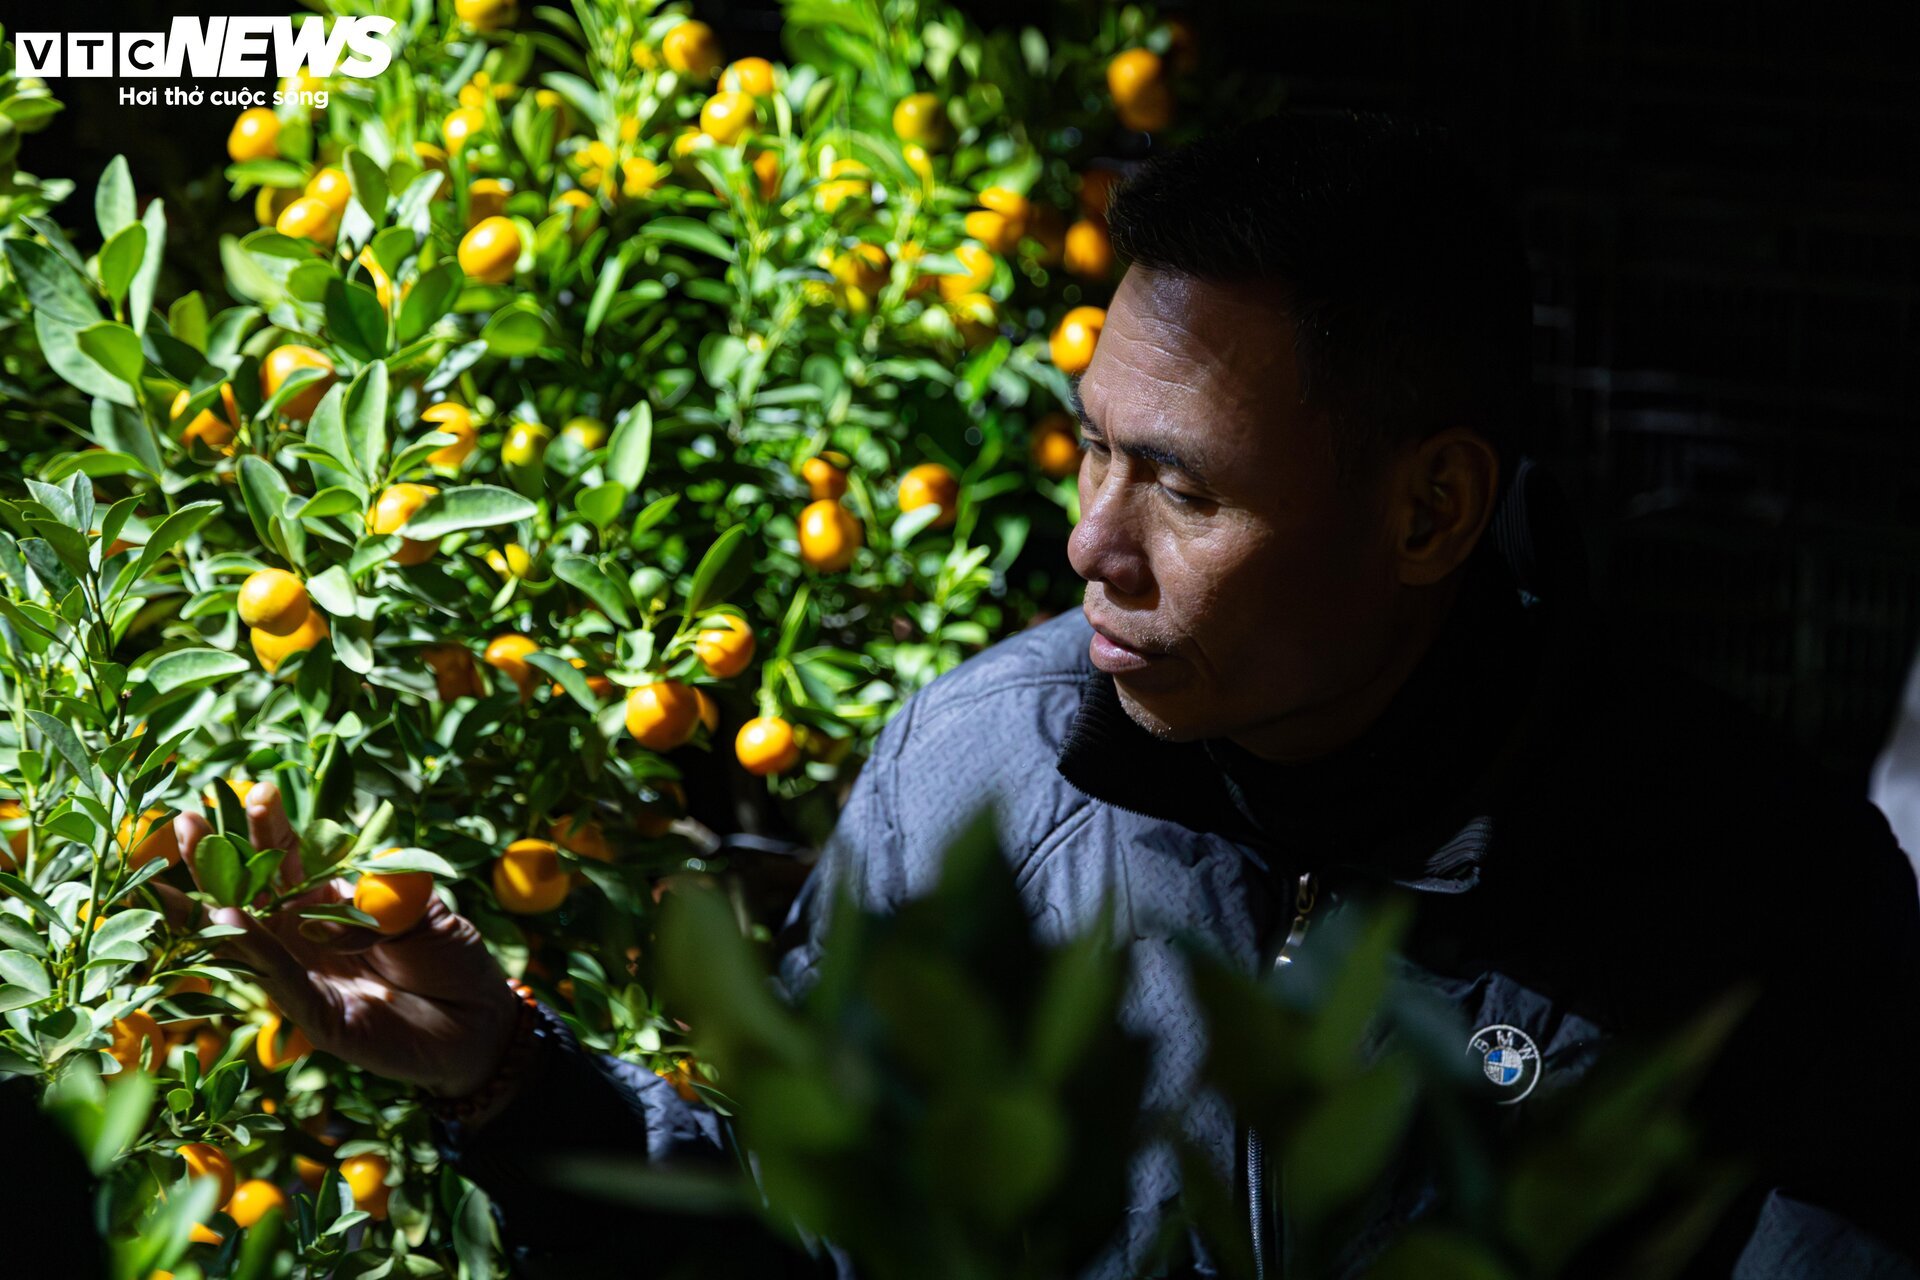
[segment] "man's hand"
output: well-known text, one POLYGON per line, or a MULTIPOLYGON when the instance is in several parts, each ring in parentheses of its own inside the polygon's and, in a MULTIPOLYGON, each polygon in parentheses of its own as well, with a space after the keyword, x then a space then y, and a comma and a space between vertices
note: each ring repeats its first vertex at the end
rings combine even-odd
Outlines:
MULTIPOLYGON (((210 911, 211 922, 244 928, 245 934, 224 940, 224 952, 257 970, 259 984, 318 1048, 374 1072, 451 1097, 470 1093, 487 1081, 504 1056, 518 1016, 518 1002, 474 926, 434 897, 417 925, 393 937, 330 922, 300 919, 300 907, 352 902, 353 884, 335 877, 263 918, 231 906, 210 911)), ((295 883, 302 877, 297 842, 277 786, 255 783, 244 801, 254 847, 285 850, 282 878, 295 883)), ((188 866, 199 880, 194 851, 211 828, 200 814, 183 811, 175 820, 175 831, 188 866)))

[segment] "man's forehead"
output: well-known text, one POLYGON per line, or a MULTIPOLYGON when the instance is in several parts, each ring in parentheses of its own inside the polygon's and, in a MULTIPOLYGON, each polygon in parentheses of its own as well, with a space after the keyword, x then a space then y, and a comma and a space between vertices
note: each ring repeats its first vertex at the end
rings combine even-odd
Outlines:
POLYGON ((1270 410, 1275 399, 1297 400, 1291 324, 1267 291, 1135 268, 1129 271, 1116 292, 1093 364, 1082 380, 1082 398, 1097 420, 1124 410, 1128 415, 1156 404, 1175 407, 1187 418, 1198 401, 1215 413, 1258 407, 1270 410), (1108 395, 1123 396, 1128 403, 1108 405, 1108 395))

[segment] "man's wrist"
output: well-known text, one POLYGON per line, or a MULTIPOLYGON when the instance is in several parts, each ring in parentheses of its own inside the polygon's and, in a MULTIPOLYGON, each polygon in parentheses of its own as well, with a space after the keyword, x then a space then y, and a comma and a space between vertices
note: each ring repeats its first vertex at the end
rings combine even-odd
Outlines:
POLYGON ((444 1123, 457 1124, 466 1132, 473 1132, 505 1111, 520 1095, 544 1053, 550 1049, 549 1038, 540 1034, 542 1020, 537 1002, 525 984, 509 982, 515 1001, 515 1022, 491 1072, 471 1088, 455 1093, 442 1093, 431 1088, 423 1089, 423 1102, 429 1112, 444 1123))

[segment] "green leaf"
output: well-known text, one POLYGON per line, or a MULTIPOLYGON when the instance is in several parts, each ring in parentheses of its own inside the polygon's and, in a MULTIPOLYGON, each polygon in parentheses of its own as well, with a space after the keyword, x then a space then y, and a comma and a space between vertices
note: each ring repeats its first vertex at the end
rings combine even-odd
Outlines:
POLYGON ((665 519, 677 505, 681 495, 677 492, 667 494, 648 504, 633 521, 630 539, 637 546, 642 535, 665 519))
POLYGON ((153 1077, 143 1072, 123 1073, 109 1091, 100 1121, 86 1152, 90 1170, 97 1178, 106 1175, 121 1158, 126 1149, 140 1136, 150 1117, 157 1087, 153 1077))
POLYGON ((495 312, 482 331, 482 339, 493 354, 508 358, 527 356, 536 352, 548 340, 549 330, 545 316, 536 309, 524 307, 508 307, 495 312))
POLYGON ((51 922, 59 919, 59 914, 45 899, 16 875, 10 873, 0 872, 0 888, 19 898, 40 915, 43 920, 51 922))
POLYGON ((412 231, 404 227, 389 226, 373 238, 369 250, 381 267, 390 277, 398 274, 401 263, 415 250, 416 237, 412 231))
POLYGON ((729 389, 733 378, 745 362, 749 352, 745 341, 730 334, 711 333, 700 342, 698 357, 700 369, 708 385, 716 390, 729 389))
POLYGON ((137 333, 144 334, 165 251, 167 225, 164 202, 154 198, 141 216, 140 221, 146 232, 144 257, 129 288, 127 311, 130 322, 137 333))
POLYGON ((400 531, 404 536, 418 540, 429 540, 461 531, 509 524, 534 517, 538 509, 534 503, 520 494, 496 486, 468 485, 440 492, 421 507, 400 531))
POLYGON ((36 313, 75 327, 91 325, 100 319, 97 303, 85 277, 52 249, 28 239, 13 236, 4 242, 4 249, 13 273, 26 293, 30 304, 36 313))
POLYGON ((619 584, 592 560, 583 556, 571 555, 560 558, 554 565, 554 572, 557 577, 582 591, 611 619, 624 628, 634 625, 619 584))
POLYGON ((895 519, 889 530, 889 539, 894 545, 903 547, 916 535, 930 526, 941 514, 940 506, 929 504, 922 507, 904 512, 895 519))
POLYGON ((356 282, 346 282, 336 278, 326 285, 325 306, 327 333, 340 347, 363 362, 386 354, 388 347, 388 317, 374 290, 356 282))
MULTIPOLYGON (((135 513, 142 500, 141 495, 135 494, 119 500, 110 507, 101 524, 101 541, 110 547, 117 539, 135 513)), ((83 474, 92 474, 83 470, 83 474)))
POLYGON ((46 970, 40 961, 20 951, 9 950, 0 953, 0 979, 17 988, 33 992, 36 998, 48 994, 51 989, 51 983, 46 970))
POLYGON ((463 275, 456 262, 444 262, 420 275, 401 302, 396 335, 398 343, 404 344, 412 342, 424 334, 448 312, 461 287, 463 275))
POLYGON ((140 336, 123 324, 116 324, 111 320, 101 320, 96 324, 89 324, 79 332, 79 345, 89 359, 129 386, 136 386, 140 380, 140 372, 146 368, 146 351, 140 350, 140 336))
POLYGON ((214 683, 222 679, 243 673, 249 669, 249 663, 238 655, 227 651, 209 648, 191 648, 171 651, 155 659, 146 669, 146 679, 155 690, 163 694, 214 683))
POLYGON ((287 481, 269 461, 248 453, 241 458, 239 471, 242 494, 247 510, 262 543, 284 559, 298 560, 286 542, 292 527, 279 518, 286 507, 291 491, 287 481))
POLYGON ((239 239, 230 235, 223 235, 220 240, 220 254, 223 273, 228 291, 238 298, 268 308, 285 300, 286 292, 282 283, 264 269, 255 257, 244 249, 239 239))
POLYGON ((733 245, 704 222, 685 217, 668 216, 653 219, 644 224, 641 234, 643 239, 664 241, 706 253, 726 261, 732 261, 734 254, 733 245))
POLYGON ((266 158, 239 162, 228 165, 223 175, 230 181, 239 184, 294 190, 302 188, 308 180, 306 167, 293 161, 279 158, 266 158))
POLYGON ((175 338, 197 350, 205 352, 208 340, 208 318, 204 299, 198 291, 192 291, 175 300, 168 309, 168 327, 175 338))
POLYGON ((301 908, 298 913, 301 919, 325 921, 372 929, 378 926, 378 919, 344 902, 310 906, 301 908))
POLYGON ((131 407, 137 403, 130 384, 110 374, 81 350, 78 341, 79 329, 46 311, 36 310, 33 318, 35 334, 48 365, 68 383, 83 392, 114 404, 131 407))
MULTIPOLYGON (((232 1280, 263 1280, 276 1274, 277 1261, 286 1248, 281 1237, 295 1216, 274 1206, 243 1233, 238 1256, 231 1274, 232 1280)), ((421 1256, 409 1255, 402 1265, 421 1256)))
POLYGON ((723 532, 703 557, 693 577, 686 608, 688 616, 693 616, 724 599, 744 581, 751 569, 752 553, 745 526, 736 525, 723 532))
POLYGON ((558 123, 553 112, 537 108, 531 95, 526 95, 511 114, 510 131, 516 145, 526 162, 537 169, 545 167, 552 151, 558 123))
POLYGON ((40 710, 30 708, 28 715, 86 788, 90 791, 93 772, 92 762, 79 737, 67 722, 40 710))
POLYGON ((331 485, 340 481, 364 479, 347 443, 343 409, 344 386, 337 383, 322 398, 308 422, 307 444, 324 454, 324 460, 308 454, 309 461, 313 461, 316 480, 323 485, 331 485))
POLYGON ((419 237, 427 235, 431 227, 431 204, 435 193, 446 189, 446 176, 429 169, 413 179, 402 193, 394 212, 393 224, 409 230, 419 237))
POLYGON ((1398 944, 1411 920, 1406 902, 1395 901, 1366 918, 1338 970, 1330 979, 1319 1019, 1297 1044, 1298 1061, 1323 1081, 1334 1082, 1351 1078, 1356 1050, 1388 986, 1398 944))
POLYGON ((288 518, 318 519, 358 513, 363 509, 362 499, 354 490, 340 486, 331 486, 303 500, 295 494, 286 511, 288 518))
POLYGON ((164 555, 195 532, 221 510, 222 504, 215 501, 206 501, 188 505, 169 515, 153 530, 132 573, 132 578, 136 580, 145 578, 164 555))
POLYGON ((367 214, 372 224, 377 227, 384 223, 389 193, 385 174, 372 158, 356 147, 349 147, 345 153, 346 167, 354 199, 367 214))
POLYGON ((213 319, 209 328, 206 351, 209 359, 223 365, 229 364, 238 356, 240 347, 251 331, 254 324, 263 318, 259 308, 248 306, 233 306, 220 311, 213 319))
POLYGON ((159 912, 146 909, 130 909, 115 912, 107 917, 95 932, 92 947, 95 954, 104 954, 109 949, 131 943, 136 947, 147 937, 162 918, 159 912))
POLYGON ((389 394, 389 375, 384 362, 374 361, 357 375, 348 389, 344 409, 344 432, 351 459, 366 475, 378 475, 387 451, 387 418, 389 394))
POLYGON ((133 186, 125 155, 116 155, 108 164, 96 188, 95 199, 96 220, 103 239, 110 239, 127 226, 134 223, 137 214, 133 186))
POLYGON ((242 895, 246 879, 241 852, 232 840, 224 834, 214 833, 202 837, 194 851, 195 879, 221 906, 240 906, 245 900, 242 895))
POLYGON ((47 954, 47 940, 33 930, 25 920, 9 913, 0 912, 0 942, 32 954, 47 954))
POLYGON ((544 652, 535 652, 527 656, 528 664, 550 676, 577 704, 590 711, 598 711, 604 703, 589 688, 585 672, 556 655, 544 652))
POLYGON ((285 283, 288 294, 299 302, 325 304, 330 287, 343 279, 339 269, 331 262, 315 260, 298 264, 287 274, 285 283))
POLYGON ((332 634, 332 644, 335 653, 343 665, 356 674, 364 676, 372 670, 373 656, 369 638, 370 628, 355 619, 342 619, 332 634))
MULTIPOLYGON (((107 451, 124 453, 139 459, 143 470, 157 479, 162 471, 155 433, 143 417, 128 406, 118 405, 103 399, 96 399, 88 416, 93 436, 107 451)), ((116 381, 102 378, 130 399, 129 389, 116 381)))
POLYGON ((646 473, 649 462, 653 427, 651 407, 642 399, 625 413, 616 427, 609 443, 606 468, 609 480, 630 492, 637 491, 646 473))
POLYGON ((425 872, 441 880, 455 881, 460 878, 460 871, 443 857, 427 849, 410 846, 384 852, 360 863, 361 872, 375 872, 383 874, 396 874, 404 872, 425 872))
POLYGON ((624 252, 609 257, 602 266, 600 276, 590 303, 584 327, 585 336, 590 338, 597 332, 619 290, 619 285, 627 265, 627 256, 624 252))
POLYGON ((344 565, 335 565, 308 581, 307 586, 312 599, 327 613, 337 617, 349 617, 357 614, 358 598, 353 586, 351 576, 344 565))
POLYGON ((18 541, 18 549, 47 589, 49 596, 56 601, 66 600, 75 589, 76 579, 63 562, 62 557, 45 538, 23 538, 18 541))
POLYGON ((607 483, 583 489, 575 498, 575 509, 595 527, 604 533, 618 517, 624 505, 628 490, 617 483, 607 483))
POLYGON ((89 540, 79 533, 58 523, 40 519, 30 519, 26 522, 32 531, 40 535, 42 540, 52 547, 63 567, 76 579, 86 577, 91 571, 89 540))
POLYGON ((474 1277, 486 1276, 494 1271, 496 1235, 489 1197, 477 1186, 462 1179, 459 1200, 453 1215, 453 1245, 462 1273, 474 1277))
POLYGON ((777 1061, 803 1062, 811 1041, 791 1011, 777 1000, 722 894, 709 888, 672 893, 661 914, 658 948, 664 990, 675 1005, 700 1010, 700 1016, 724 1020, 737 1040, 747 1042, 777 1061))
POLYGON ((145 367, 145 356, 139 336, 128 326, 112 322, 98 322, 79 331, 77 341, 82 351, 116 378, 130 385, 137 385, 145 367))
MULTIPOLYGON (((36 606, 22 606, 0 594, 0 616, 4 618, 18 630, 50 639, 56 638, 60 632, 59 620, 50 613, 36 606)), ((35 646, 34 652, 43 652, 44 646, 35 646)))
POLYGON ((1416 1091, 1410 1072, 1397 1060, 1391 1060, 1341 1081, 1305 1114, 1287 1147, 1289 1214, 1309 1230, 1375 1183, 1386 1170, 1411 1115, 1416 1091))
POLYGON ((395 819, 395 809, 391 800, 383 800, 373 813, 353 836, 346 853, 347 857, 357 860, 364 860, 376 850, 387 846, 389 842, 387 838, 395 819))
POLYGON ((72 494, 64 487, 29 477, 26 481, 27 488, 33 499, 48 510, 56 521, 75 532, 83 531, 90 526, 80 520, 72 494))
POLYGON ((255 851, 245 859, 242 900, 250 902, 255 896, 271 888, 276 874, 284 859, 284 853, 278 848, 269 847, 255 851))
POLYGON ((102 283, 109 297, 117 303, 125 297, 134 277, 144 258, 147 234, 145 228, 136 222, 124 227, 105 243, 99 255, 99 270, 102 283))

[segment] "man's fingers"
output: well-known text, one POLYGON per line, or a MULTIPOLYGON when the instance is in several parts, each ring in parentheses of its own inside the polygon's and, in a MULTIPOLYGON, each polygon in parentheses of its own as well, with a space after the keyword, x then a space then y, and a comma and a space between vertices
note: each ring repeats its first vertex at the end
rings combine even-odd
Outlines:
POLYGON ((256 971, 261 985, 276 1004, 298 1025, 310 1033, 320 1021, 321 1002, 311 974, 257 918, 237 908, 223 907, 210 912, 211 923, 242 928, 243 934, 222 941, 256 971))
POLYGON ((284 801, 278 787, 272 782, 263 781, 254 783, 247 795, 245 807, 249 819, 250 839, 256 848, 278 848, 288 852, 297 852, 298 842, 285 812, 284 801))
POLYGON ((256 849, 277 848, 287 853, 280 870, 280 877, 284 883, 293 884, 304 877, 304 869, 299 860, 299 842, 285 811, 284 799, 277 785, 262 780, 253 784, 246 798, 245 806, 249 822, 249 838, 256 849))
POLYGON ((200 812, 183 810, 174 818, 173 829, 177 843, 197 887, 198 883, 197 870, 194 859, 201 839, 210 832, 211 828, 200 812))

